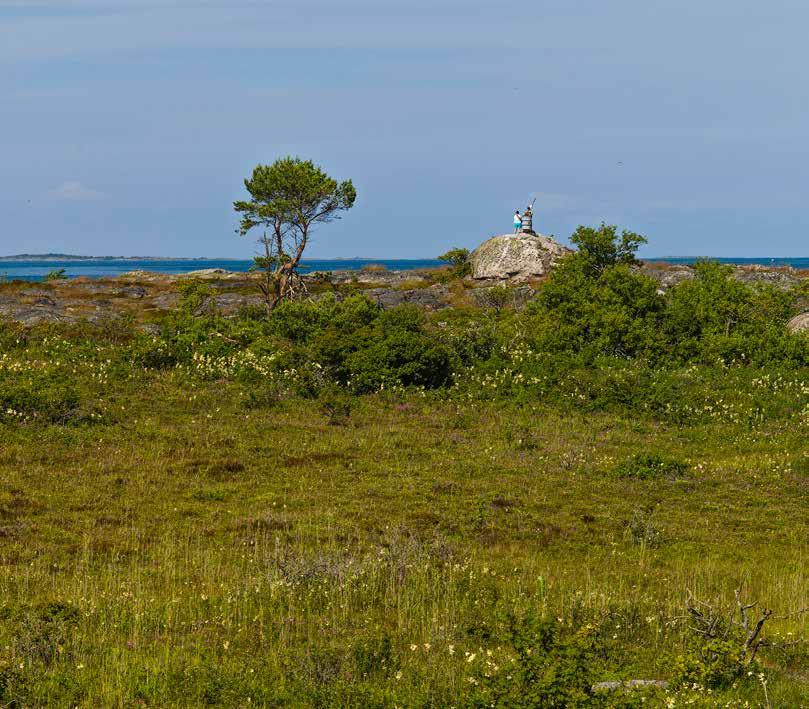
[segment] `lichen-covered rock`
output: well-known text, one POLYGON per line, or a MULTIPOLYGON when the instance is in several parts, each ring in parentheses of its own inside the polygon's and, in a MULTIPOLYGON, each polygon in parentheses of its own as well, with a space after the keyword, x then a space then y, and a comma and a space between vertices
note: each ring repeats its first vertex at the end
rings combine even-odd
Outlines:
POLYGON ((692 267, 685 265, 675 265, 648 263, 644 263, 639 269, 640 273, 658 281, 662 292, 686 280, 690 280, 695 277, 695 273, 692 267))
POLYGON ((734 278, 744 283, 749 284, 767 283, 783 290, 787 290, 800 282, 800 278, 793 272, 789 269, 781 268, 771 268, 757 264, 747 265, 737 267, 734 271, 734 278))
POLYGON ((208 300, 219 311, 224 315, 232 315, 238 312, 242 308, 248 306, 259 307, 264 305, 264 299, 259 295, 251 295, 236 293, 225 293, 214 296, 208 300))
POLYGON ((221 268, 205 268, 177 275, 177 279, 198 279, 207 280, 211 279, 220 280, 245 280, 247 276, 245 273, 229 271, 221 268))
POLYGON ((160 294, 149 300, 147 302, 149 306, 162 310, 168 310, 176 308, 179 305, 180 297, 179 293, 169 292, 160 294))
POLYGON ((809 333, 809 310, 792 318, 787 325, 790 330, 794 333, 805 332, 809 333))
POLYGON ((571 250, 563 246, 550 237, 541 235, 510 234, 493 237, 482 244, 469 256, 472 267, 472 277, 477 280, 502 281, 508 280, 516 282, 529 280, 547 275, 554 264, 571 250))
POLYGON ((143 299, 147 294, 147 290, 141 286, 130 286, 117 289, 113 291, 113 295, 135 299, 143 299))
POLYGON ((73 318, 66 316, 62 310, 52 305, 36 305, 22 304, 12 305, 0 304, 0 319, 6 319, 17 322, 26 326, 31 326, 43 323, 52 323, 73 321, 73 318))
POLYGON ((449 307, 449 290, 445 285, 437 284, 427 288, 407 289, 370 289, 363 292, 385 309, 405 304, 417 305, 428 310, 437 310, 449 307))
POLYGON ((345 270, 332 272, 316 271, 303 274, 303 281, 310 283, 318 283, 329 282, 336 285, 354 283, 368 285, 388 286, 393 287, 406 283, 426 283, 427 279, 419 272, 415 270, 399 271, 379 271, 345 270))

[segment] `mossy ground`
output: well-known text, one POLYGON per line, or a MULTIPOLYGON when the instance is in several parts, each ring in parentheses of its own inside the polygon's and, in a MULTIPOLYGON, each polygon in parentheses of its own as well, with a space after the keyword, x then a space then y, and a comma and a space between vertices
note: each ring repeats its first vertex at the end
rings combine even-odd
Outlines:
MULTIPOLYGON (((107 422, 93 425, 0 425, 0 595, 2 602, 0 689, 6 705, 463 705, 471 703, 489 651, 498 654, 498 608, 532 609, 571 626, 598 622, 608 635, 596 678, 667 678, 690 633, 681 620, 687 591, 716 604, 731 604, 733 588, 744 582, 747 595, 782 614, 809 606, 807 575, 809 471, 805 427, 775 422, 755 427, 724 424, 677 426, 600 414, 565 413, 535 404, 464 403, 416 394, 355 396, 351 414, 337 426, 315 399, 292 399, 255 408, 239 383, 194 381, 175 372, 148 373, 102 386, 107 422), (654 453, 686 462, 689 473, 677 479, 628 479, 614 473, 617 464, 639 453, 654 453), (76 613, 51 620, 55 602, 76 613), (652 536, 633 531, 638 515, 652 536)), ((761 654, 771 706, 809 706, 806 655, 801 648, 761 654)), ((690 693, 675 700, 709 706, 735 701, 765 705, 762 684, 754 677, 714 694, 690 693)), ((795 638, 808 630, 805 615, 770 622, 771 637, 795 638)))

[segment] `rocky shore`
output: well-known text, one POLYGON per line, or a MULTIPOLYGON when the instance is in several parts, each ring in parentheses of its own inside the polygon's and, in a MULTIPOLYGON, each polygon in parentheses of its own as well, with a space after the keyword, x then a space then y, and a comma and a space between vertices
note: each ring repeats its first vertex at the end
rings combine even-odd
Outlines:
MULTIPOLYGON (((44 283, 12 282, 0 284, 0 318, 30 326, 42 323, 73 323, 83 321, 99 324, 128 317, 145 328, 180 302, 178 284, 189 279, 199 279, 206 283, 210 292, 204 307, 218 310, 227 316, 245 307, 263 305, 254 274, 230 272, 218 269, 208 269, 179 275, 169 275, 145 271, 135 271, 113 278, 59 280, 44 283)), ((410 303, 432 311, 454 306, 502 307, 506 305, 520 306, 531 300, 537 286, 567 249, 543 242, 547 237, 536 236, 536 245, 523 238, 515 245, 515 237, 495 237, 473 253, 473 275, 464 279, 452 279, 447 269, 410 271, 360 270, 308 274, 304 276, 311 298, 321 298, 330 292, 339 298, 359 290, 385 308, 410 303), (484 252, 483 264, 474 260, 482 248, 484 252)), ((734 276, 744 283, 770 283, 779 288, 789 288, 808 278, 809 274, 786 268, 770 268, 759 266, 738 266, 734 276)), ((661 291, 695 276, 692 266, 643 262, 639 270, 659 282, 661 291)), ((791 325, 795 330, 809 330, 808 312, 794 318, 791 325)))

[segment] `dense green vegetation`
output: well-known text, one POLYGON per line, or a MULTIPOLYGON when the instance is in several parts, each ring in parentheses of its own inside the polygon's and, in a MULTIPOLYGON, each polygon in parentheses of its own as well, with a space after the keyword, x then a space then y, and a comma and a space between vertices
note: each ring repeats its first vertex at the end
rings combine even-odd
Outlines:
POLYGON ((187 283, 180 306, 153 336, 125 326, 0 328, 0 705, 444 706, 809 706, 806 634, 809 591, 805 572, 809 465, 809 342, 784 327, 805 294, 739 284, 717 263, 699 264, 696 277, 663 293, 632 266, 636 236, 604 228, 577 232, 579 252, 564 261, 526 309, 381 310, 361 294, 282 304, 226 319, 206 307, 206 285, 187 283), (741 585, 743 601, 772 608, 758 653, 746 646, 733 592, 741 585), (635 678, 668 680, 671 686, 623 693, 595 692, 594 682, 635 678))

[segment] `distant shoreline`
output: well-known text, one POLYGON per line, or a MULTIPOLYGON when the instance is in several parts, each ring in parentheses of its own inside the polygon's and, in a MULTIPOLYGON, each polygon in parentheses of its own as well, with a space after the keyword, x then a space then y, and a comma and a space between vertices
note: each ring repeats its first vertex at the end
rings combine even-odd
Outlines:
MULTIPOLYGON (((19 255, 0 256, 0 263, 32 262, 36 261, 51 262, 133 261, 158 262, 164 261, 181 262, 236 261, 252 262, 252 258, 218 256, 214 257, 132 256, 95 256, 60 254, 17 254, 19 255)), ((433 259, 407 258, 388 259, 379 257, 356 257, 336 257, 303 259, 302 262, 313 261, 345 261, 345 262, 378 260, 383 261, 420 261, 433 259)))
POLYGON ((165 257, 137 256, 89 256, 62 254, 17 254, 19 255, 0 256, 0 262, 25 262, 36 261, 59 262, 112 261, 186 261, 190 262, 212 260, 205 257, 165 257))
MULTIPOLYGON (((137 271, 146 271, 161 275, 174 276, 213 269, 235 273, 246 273, 252 270, 253 259, 139 257, 93 257, 65 254, 20 254, 0 258, 0 282, 45 280, 55 274, 70 279, 79 277, 94 278, 113 278, 137 271)), ((437 259, 343 258, 333 259, 303 259, 300 265, 301 273, 324 272, 358 272, 373 265, 377 271, 404 272, 445 267, 445 263, 437 259)), ((735 258, 717 257, 717 261, 737 267, 770 270, 792 269, 809 273, 809 258, 735 258)), ((640 259, 652 268, 657 265, 675 269, 691 267, 698 259, 693 257, 657 257, 640 259)))
MULTIPOLYGON (((16 254, 18 255, 0 256, 0 263, 37 262, 90 262, 105 261, 128 262, 209 262, 213 261, 252 262, 253 258, 219 256, 215 257, 131 256, 96 256, 61 254, 16 254)), ((742 264, 793 261, 806 261, 809 256, 771 256, 749 257, 714 256, 651 256, 638 258, 640 261, 649 262, 690 263, 700 259, 716 260, 726 263, 738 263, 742 264)), ((377 261, 416 262, 437 260, 433 258, 395 258, 354 256, 356 257, 330 257, 302 259, 302 263, 323 261, 338 262, 360 262, 377 261)))

